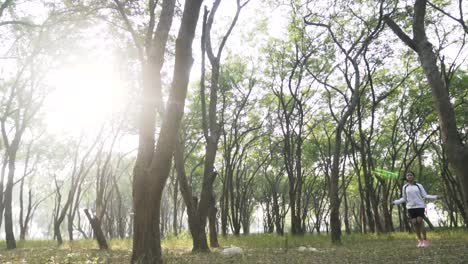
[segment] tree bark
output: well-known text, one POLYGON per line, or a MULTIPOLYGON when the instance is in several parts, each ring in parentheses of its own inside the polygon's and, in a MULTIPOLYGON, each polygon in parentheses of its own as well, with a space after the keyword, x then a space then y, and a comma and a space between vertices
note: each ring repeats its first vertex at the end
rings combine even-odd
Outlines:
POLYGON ((101 250, 108 250, 109 248, 105 237, 101 227, 101 222, 97 217, 91 216, 88 209, 84 209, 84 211, 90 223, 93 230, 94 235, 98 243, 100 251, 101 250))
POLYGON ((176 170, 181 193, 185 203, 187 211, 189 230, 191 234, 192 238, 193 245, 192 252, 209 252, 208 241, 207 243, 205 228, 201 228, 200 217, 198 209, 198 198, 192 196, 192 190, 188 183, 187 177, 185 172, 183 152, 184 152, 184 146, 183 142, 178 141, 176 147, 174 154, 174 158, 176 170))
POLYGON ((225 173, 225 179, 223 183, 223 192, 221 195, 220 203, 221 215, 221 234, 225 237, 227 236, 228 232, 228 224, 229 204, 229 198, 227 192, 228 189, 226 175, 225 173))
POLYGON ((217 213, 218 211, 215 205, 215 198, 213 194, 212 196, 210 209, 209 216, 209 228, 210 246, 213 248, 217 248, 219 247, 219 243, 217 237, 218 232, 217 229, 217 213))
POLYGON ((5 219, 5 237, 7 249, 16 249, 16 242, 13 229, 12 206, 13 179, 14 175, 15 167, 15 159, 16 153, 14 156, 10 155, 9 164, 8 180, 5 189, 4 197, 5 209, 4 213, 5 219))
POLYGON ((58 245, 62 245, 63 243, 63 241, 60 228, 61 223, 58 222, 54 220, 54 236, 56 240, 57 238, 58 244, 58 245))
MULTIPOLYGON (((16 166, 15 166, 18 149, 20 144, 23 133, 26 127, 26 121, 22 119, 22 123, 20 127, 16 127, 16 131, 13 139, 9 145, 7 143, 8 167, 8 171, 7 182, 5 187, 3 201, 4 205, 5 237, 7 249, 16 249, 16 242, 14 234, 13 226, 12 203, 12 199, 14 183, 14 177, 16 166)), ((8 137, 5 131, 5 122, 2 122, 2 130, 3 140, 8 143, 8 137)), ((18 115, 16 118, 16 126, 20 123, 18 115)))
MULTIPOLYGON (((20 222, 21 220, 20 227, 20 240, 25 240, 27 233, 28 235, 29 228, 29 224, 31 220, 33 212, 32 194, 32 190, 30 189, 28 192, 28 202, 26 211, 26 215, 24 216, 24 220, 22 219, 23 217, 20 217, 20 222)), ((38 203, 34 206, 34 210, 38 204, 38 203)))
POLYGON ((172 227, 174 235, 175 236, 179 235, 178 234, 178 195, 179 191, 178 184, 179 186, 177 177, 173 177, 174 182, 173 189, 173 216, 172 227))
MULTIPOLYGON (((154 124, 147 127, 146 123, 148 117, 154 116, 155 109, 150 101, 141 114, 141 121, 139 151, 134 170, 133 193, 134 217, 133 229, 134 231, 131 263, 162 263, 160 232, 160 213, 162 194, 170 171, 177 135, 183 114, 188 83, 190 75, 190 70, 193 63, 192 52, 192 45, 201 5, 203 0, 195 0, 191 1, 185 1, 181 25, 176 41, 175 60, 172 85, 166 106, 166 110, 155 149, 153 137, 155 128, 154 124)), ((174 2, 172 0, 172 9, 174 2)))
MULTIPOLYGON (((204 170, 202 184, 202 189, 198 206, 198 211, 200 228, 205 228, 207 219, 211 213, 211 220, 217 216, 213 215, 214 201, 212 201, 213 190, 213 186, 215 178, 218 173, 214 168, 214 164, 218 147, 218 144, 221 132, 221 125, 218 121, 218 101, 219 83, 221 54, 232 31, 237 22, 241 9, 245 4, 241 5, 239 0, 236 1, 237 7, 235 15, 221 41, 215 54, 212 47, 211 30, 214 20, 215 15, 222 0, 215 0, 210 13, 206 8, 203 20, 203 30, 201 42, 202 56, 202 76, 200 84, 200 91, 203 133, 205 140, 205 155, 204 170), (211 67, 211 74, 209 98, 209 102, 206 106, 204 77, 205 73, 205 53, 207 54, 211 67)), ((219 246, 217 239, 217 230, 211 226, 210 231, 210 241, 212 246, 219 246)))

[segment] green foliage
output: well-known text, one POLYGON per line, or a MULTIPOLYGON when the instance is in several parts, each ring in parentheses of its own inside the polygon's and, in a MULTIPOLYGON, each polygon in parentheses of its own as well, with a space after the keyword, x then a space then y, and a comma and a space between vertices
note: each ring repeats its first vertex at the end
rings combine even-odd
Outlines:
POLYGON ((463 70, 458 70, 454 75, 449 84, 450 96, 452 98, 455 112, 457 120, 458 127, 461 128, 459 131, 461 133, 462 137, 466 139, 468 135, 468 131, 467 127, 468 121, 468 102, 466 98, 468 98, 468 72, 463 70))

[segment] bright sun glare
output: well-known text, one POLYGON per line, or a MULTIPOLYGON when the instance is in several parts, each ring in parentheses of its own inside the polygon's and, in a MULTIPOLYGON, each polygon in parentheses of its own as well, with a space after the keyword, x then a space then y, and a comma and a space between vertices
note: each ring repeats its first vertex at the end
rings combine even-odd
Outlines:
POLYGON ((111 113, 119 108, 124 102, 123 88, 115 68, 110 61, 95 61, 76 64, 68 67, 56 70, 49 75, 49 82, 55 90, 50 94, 45 106, 45 111, 48 129, 54 133, 79 133, 83 130, 90 131, 98 129, 102 123, 111 113))

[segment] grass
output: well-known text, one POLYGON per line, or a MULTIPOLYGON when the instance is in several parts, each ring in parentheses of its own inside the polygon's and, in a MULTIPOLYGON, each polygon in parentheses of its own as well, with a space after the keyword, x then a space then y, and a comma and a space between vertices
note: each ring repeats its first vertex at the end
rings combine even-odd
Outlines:
MULTIPOLYGON (((189 264, 210 263, 344 263, 468 263, 468 231, 463 229, 447 229, 434 231, 428 233, 431 243, 429 248, 416 248, 416 241, 413 234, 403 233, 395 233, 378 235, 370 234, 365 235, 361 234, 344 235, 342 238, 343 246, 332 245, 328 236, 324 235, 309 234, 299 237, 288 236, 284 237, 265 234, 257 235, 220 237, 220 244, 225 247, 232 245, 243 248, 243 254, 229 257, 221 255, 219 250, 214 250, 210 253, 204 254, 194 254, 190 252, 191 246, 191 238, 186 233, 178 237, 170 237, 163 240, 163 255, 166 263, 185 263, 189 264), (298 252, 300 246, 315 247, 319 252, 298 252)), ((131 240, 116 240, 110 241, 111 251, 99 251, 94 240, 83 240, 67 242, 59 248, 54 241, 40 241, 39 240, 18 242, 18 249, 5 251, 5 242, 0 240, 0 263, 6 264, 27 263, 55 263, 84 263, 88 264, 101 263, 129 263, 131 252, 131 240)))

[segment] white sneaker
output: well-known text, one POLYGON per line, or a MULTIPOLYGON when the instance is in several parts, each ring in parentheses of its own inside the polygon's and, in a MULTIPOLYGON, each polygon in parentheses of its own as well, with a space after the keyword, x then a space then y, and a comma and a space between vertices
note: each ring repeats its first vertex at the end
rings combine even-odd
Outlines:
POLYGON ((422 240, 421 247, 425 248, 429 246, 429 242, 426 240, 422 240))
POLYGON ((424 241, 422 240, 418 240, 417 248, 418 247, 419 248, 423 247, 424 243, 424 241))

